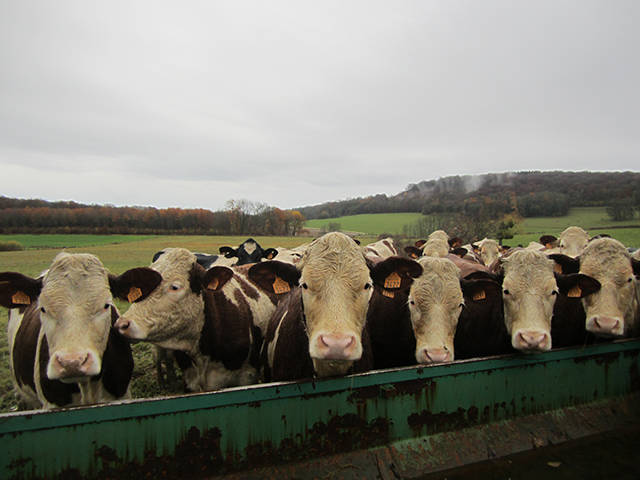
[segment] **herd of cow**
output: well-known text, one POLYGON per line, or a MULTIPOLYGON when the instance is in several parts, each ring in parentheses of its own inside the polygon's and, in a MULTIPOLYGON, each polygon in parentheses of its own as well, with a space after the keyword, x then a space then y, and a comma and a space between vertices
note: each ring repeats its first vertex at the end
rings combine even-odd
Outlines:
POLYGON ((503 249, 490 238, 469 246, 439 230, 399 254, 390 238, 365 247, 347 235, 332 232, 296 249, 263 249, 251 238, 236 248, 222 247, 219 255, 196 254, 182 248, 169 248, 155 255, 150 267, 133 268, 118 276, 109 273, 95 255, 59 253, 48 270, 36 279, 13 272, 0 273, 0 304, 9 309, 8 333, 12 376, 24 408, 50 408, 98 403, 128 398, 133 366, 130 342, 145 341, 172 352, 183 373, 185 391, 198 392, 258 383, 350 374, 379 369, 443 362, 515 352, 532 353, 638 335, 640 326, 640 256, 612 238, 591 238, 579 227, 570 227, 558 238, 546 236, 526 248, 503 249), (122 316, 115 309, 113 297, 132 304, 122 316))

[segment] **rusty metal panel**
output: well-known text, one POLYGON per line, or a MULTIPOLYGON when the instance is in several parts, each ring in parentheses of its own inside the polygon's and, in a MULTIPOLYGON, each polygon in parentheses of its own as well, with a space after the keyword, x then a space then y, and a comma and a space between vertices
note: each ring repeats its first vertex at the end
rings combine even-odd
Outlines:
POLYGON ((431 472, 588 435, 621 425, 640 422, 639 396, 640 388, 639 360, 640 340, 630 340, 577 349, 558 350, 535 356, 518 355, 457 362, 445 365, 382 371, 332 379, 260 385, 215 392, 149 400, 137 400, 108 405, 0 415, 0 478, 109 478, 136 477, 169 478, 260 477, 267 476, 306 478, 330 475, 334 478, 415 477, 431 472))

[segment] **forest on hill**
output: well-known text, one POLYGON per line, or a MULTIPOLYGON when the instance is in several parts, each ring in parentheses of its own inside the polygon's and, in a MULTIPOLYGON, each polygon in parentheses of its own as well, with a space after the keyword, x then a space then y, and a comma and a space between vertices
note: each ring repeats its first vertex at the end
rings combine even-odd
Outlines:
POLYGON ((299 208, 300 213, 308 219, 334 218, 358 214, 416 212, 427 215, 433 213, 472 213, 486 205, 497 213, 508 214, 516 210, 521 217, 554 216, 565 216, 571 207, 583 207, 602 206, 611 207, 612 214, 631 215, 640 207, 640 172, 569 172, 555 171, 549 172, 529 171, 479 175, 453 176, 411 184, 401 193, 391 196, 383 194, 355 198, 299 208))
POLYGON ((39 199, 17 199, 0 196, 0 234, 153 234, 294 236, 301 232, 307 219, 324 219, 371 213, 422 213, 425 217, 421 229, 447 229, 447 225, 467 225, 469 232, 460 232, 470 237, 488 234, 502 238, 509 238, 510 230, 523 217, 550 217, 566 215, 571 207, 606 206, 608 214, 615 220, 630 220, 640 208, 640 172, 515 172, 473 176, 453 176, 411 184, 401 193, 391 196, 382 194, 337 201, 291 210, 285 210, 245 199, 227 201, 223 210, 135 207, 118 207, 111 205, 85 205, 70 201, 51 202, 39 199))

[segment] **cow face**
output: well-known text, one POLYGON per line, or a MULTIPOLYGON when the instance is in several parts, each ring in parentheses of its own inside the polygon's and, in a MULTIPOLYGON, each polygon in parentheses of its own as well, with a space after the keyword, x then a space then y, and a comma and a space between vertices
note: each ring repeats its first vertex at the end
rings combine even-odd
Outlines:
POLYGON ((157 273, 145 268, 133 269, 118 277, 109 275, 99 259, 93 255, 60 253, 54 260, 51 266, 41 280, 33 280, 16 273, 0 274, 0 303, 9 308, 32 304, 39 316, 49 355, 46 372, 48 378, 69 383, 87 381, 91 377, 100 374, 102 367, 102 358, 113 322, 117 316, 117 311, 112 302, 112 295, 125 300, 133 301, 144 298, 151 290, 142 287, 141 283, 156 284, 160 282, 157 273))
POLYGON ((447 259, 423 257, 418 262, 423 268, 423 273, 412 284, 408 300, 411 319, 416 340, 416 361, 421 364, 449 362, 454 359, 454 351, 453 342, 458 321, 463 305, 463 295, 460 285, 460 269, 447 259))
POLYGON ((596 335, 604 337, 616 337, 632 334, 638 315, 638 299, 636 295, 636 275, 640 275, 640 267, 637 260, 631 259, 627 250, 619 241, 609 238, 603 238, 590 241, 580 258, 580 272, 594 278, 600 282, 602 288, 592 296, 582 299, 586 314, 586 329, 596 335))
POLYGON ((327 375, 326 371, 346 373, 352 362, 359 359, 363 351, 361 337, 373 285, 363 249, 349 237, 340 233, 330 233, 312 243, 299 263, 300 277, 299 284, 302 290, 302 300, 309 341, 309 350, 316 372, 321 376, 327 375))
MULTIPOLYGON (((193 345, 193 341, 202 329, 204 316, 204 304, 199 288, 192 288, 191 283, 194 269, 198 268, 196 256, 184 248, 176 248, 167 251, 151 264, 151 268, 159 273, 162 279, 160 285, 154 290, 146 301, 134 304, 128 310, 115 324, 119 331, 126 337, 132 340, 151 342, 159 346, 176 350, 187 350, 193 345)), ((226 281, 218 283, 218 286, 225 283, 233 274, 227 267, 218 267, 228 269, 226 281)))
POLYGON ((558 247, 560 253, 574 258, 580 256, 583 251, 589 243, 590 238, 587 232, 581 228, 573 226, 568 228, 564 231, 563 231, 558 240, 558 247))

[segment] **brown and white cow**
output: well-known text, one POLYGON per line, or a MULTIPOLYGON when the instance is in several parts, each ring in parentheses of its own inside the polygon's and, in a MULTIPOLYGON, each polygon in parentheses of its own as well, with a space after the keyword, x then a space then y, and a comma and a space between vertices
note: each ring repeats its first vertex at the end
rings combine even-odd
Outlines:
POLYGON ((540 243, 545 246, 545 254, 561 254, 575 258, 579 256, 586 247, 590 240, 589 234, 581 228, 576 226, 570 226, 561 233, 559 239, 552 235, 544 235, 540 237, 540 243))
POLYGON ((119 315, 112 301, 112 296, 129 301, 139 301, 145 298, 160 281, 160 275, 147 268, 132 269, 117 277, 108 273, 98 258, 92 255, 59 253, 46 273, 36 280, 15 272, 0 273, 0 304, 10 309, 8 331, 11 370, 15 388, 27 408, 48 408, 99 403, 130 397, 128 389, 133 369, 133 360, 129 344, 112 326, 119 315))
POLYGON ((600 287, 598 281, 586 275, 580 274, 565 275, 557 274, 554 270, 554 261, 542 253, 520 248, 501 260, 504 273, 501 277, 503 288, 503 302, 504 320, 514 348, 525 353, 537 353, 547 351, 552 348, 551 323, 558 294, 566 295, 572 298, 584 298, 596 292, 600 287))
POLYGON ((562 265, 563 271, 576 271, 594 278, 600 282, 601 286, 600 290, 594 294, 582 300, 586 314, 586 330, 596 335, 603 337, 637 336, 640 332, 640 302, 638 298, 637 279, 640 274, 640 260, 632 257, 625 246, 617 240, 610 238, 591 239, 578 259, 572 259, 568 256, 552 255, 552 258, 562 265))
POLYGON ((388 238, 369 244, 364 247, 367 257, 375 261, 379 259, 383 259, 388 258, 394 256, 398 256, 398 252, 395 246, 393 238, 389 237, 388 238))
POLYGON ((299 283, 280 303, 270 322, 262 352, 265 381, 293 380, 303 378, 333 376, 370 370, 373 366, 369 337, 365 326, 367 313, 374 284, 381 285, 392 292, 402 288, 407 281, 407 270, 415 270, 415 263, 407 259, 390 258, 398 267, 389 272, 387 261, 368 265, 364 249, 348 236, 341 233, 333 232, 320 237, 309 246, 302 259, 295 267, 276 261, 263 263, 252 266, 249 271, 249 277, 264 288, 276 290, 282 285, 299 283))
POLYGON ((220 388, 252 384, 258 381, 258 357, 264 331, 277 303, 275 295, 270 295, 257 288, 238 270, 223 266, 214 266, 207 270, 197 263, 196 256, 185 249, 177 248, 165 252, 150 267, 162 275, 162 283, 143 301, 135 304, 116 322, 116 326, 123 335, 132 340, 151 342, 160 347, 180 352, 177 360, 183 370, 187 389, 194 392, 216 390, 220 388))

